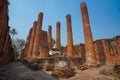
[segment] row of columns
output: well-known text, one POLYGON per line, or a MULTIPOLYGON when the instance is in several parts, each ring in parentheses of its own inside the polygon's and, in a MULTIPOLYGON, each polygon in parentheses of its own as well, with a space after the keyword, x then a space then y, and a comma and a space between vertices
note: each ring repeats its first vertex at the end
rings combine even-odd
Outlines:
MULTIPOLYGON (((91 65, 92 64, 96 64, 96 60, 94 51, 93 44, 92 33, 90 27, 90 23, 88 13, 87 7, 85 2, 84 2, 80 4, 81 10, 82 18, 84 33, 85 45, 85 49, 86 53, 85 51, 86 57, 86 63, 91 65)), ((39 39, 42 29, 41 31, 42 27, 43 13, 40 13, 38 16, 38 21, 35 21, 34 24, 33 29, 32 27, 29 35, 28 44, 29 42, 28 56, 31 56, 36 57, 39 53, 39 49, 40 37, 39 39)), ((66 17, 67 34, 67 51, 66 55, 72 57, 74 56, 73 38, 72 31, 72 25, 71 16, 69 13, 66 17)), ((60 22, 57 22, 56 25, 56 45, 59 50, 61 50, 60 32, 60 22)), ((52 27, 50 26, 48 26, 48 43, 49 51, 52 47, 52 27)))

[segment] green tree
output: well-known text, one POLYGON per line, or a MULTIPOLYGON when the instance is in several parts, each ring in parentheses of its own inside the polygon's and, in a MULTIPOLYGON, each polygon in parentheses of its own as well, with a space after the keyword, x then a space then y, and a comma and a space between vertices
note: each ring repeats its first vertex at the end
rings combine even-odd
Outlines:
POLYGON ((23 39, 18 39, 18 37, 15 41, 15 42, 17 48, 17 50, 20 54, 20 51, 24 48, 25 42, 25 40, 23 39))
POLYGON ((10 31, 11 38, 13 39, 14 36, 18 34, 18 31, 14 28, 13 27, 10 31))
POLYGON ((12 47, 13 47, 16 54, 15 55, 17 58, 20 54, 22 49, 23 49, 25 45, 25 41, 26 40, 22 39, 16 38, 18 39, 12 40, 12 47))

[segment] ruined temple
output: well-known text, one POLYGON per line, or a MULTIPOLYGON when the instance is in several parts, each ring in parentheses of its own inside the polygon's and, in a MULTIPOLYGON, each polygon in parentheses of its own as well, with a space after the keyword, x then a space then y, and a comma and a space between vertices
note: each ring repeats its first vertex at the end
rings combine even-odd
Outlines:
MULTIPOLYGON (((89 65, 95 65, 100 64, 98 65, 112 64, 116 62, 120 61, 120 36, 118 36, 108 39, 102 39, 94 41, 93 42, 91 27, 90 28, 90 23, 87 6, 85 2, 84 2, 80 4, 82 19, 84 33, 84 37, 85 43, 77 44, 78 45, 73 45, 72 25, 71 19, 71 15, 69 13, 66 17, 67 36, 67 46, 65 47, 61 47, 61 41, 60 34, 61 36, 60 27, 60 22, 56 22, 56 45, 58 49, 59 49, 61 53, 67 57, 79 57, 81 58, 83 63, 85 63, 89 65)), ((23 59, 24 57, 28 56, 29 57, 48 57, 49 50, 52 48, 52 28, 49 24, 48 28, 48 32, 43 30, 42 29, 42 23, 43 13, 40 13, 38 16, 38 21, 36 21, 33 23, 33 27, 30 30, 29 34, 27 38, 26 44, 24 49, 22 50, 21 55, 23 58, 20 59, 23 59)))
POLYGON ((34 21, 33 23, 33 27, 30 29, 29 34, 26 41, 25 47, 21 52, 21 60, 22 60, 26 57, 39 57, 37 56, 41 57, 48 56, 48 36, 47 31, 42 30, 42 24, 43 14, 41 11, 38 16, 38 21, 34 21))

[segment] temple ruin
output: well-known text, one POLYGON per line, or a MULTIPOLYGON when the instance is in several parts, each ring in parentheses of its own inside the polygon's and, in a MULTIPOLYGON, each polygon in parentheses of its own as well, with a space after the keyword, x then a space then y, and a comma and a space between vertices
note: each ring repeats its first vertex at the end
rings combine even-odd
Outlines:
MULTIPOLYGON (((66 19, 67 35, 67 47, 61 47, 60 28, 60 21, 56 22, 56 45, 58 49, 59 49, 62 54, 65 53, 65 56, 68 57, 79 57, 83 59, 82 62, 88 65, 98 65, 112 64, 118 61, 120 61, 120 36, 117 36, 113 38, 109 39, 104 39, 93 41, 92 35, 92 31, 90 27, 90 23, 87 6, 85 2, 84 2, 80 4, 81 13, 82 17, 83 28, 84 32, 84 37, 85 43, 77 44, 78 45, 73 45, 72 25, 71 16, 70 14, 66 15, 66 19)), ((38 16, 38 21, 36 21, 33 23, 33 27, 30 30, 29 35, 27 39, 25 47, 22 52, 22 56, 25 58, 26 56, 31 57, 48 57, 49 52, 52 48, 52 28, 49 24, 48 28, 48 32, 43 30, 42 29, 42 25, 43 13, 41 12, 38 16)))
MULTIPOLYGON (((61 38, 60 21, 56 22, 56 45, 62 54, 61 53, 61 56, 64 52, 66 57, 71 57, 73 58, 77 56, 83 59, 83 63, 87 64, 88 65, 96 65, 98 64, 103 65, 108 64, 112 64, 116 62, 120 61, 120 37, 119 35, 109 39, 102 39, 94 41, 93 40, 92 35, 92 31, 90 27, 90 23, 87 6, 85 2, 84 2, 80 4, 80 8, 82 17, 83 28, 84 32, 84 37, 85 43, 77 44, 78 45, 73 45, 73 41, 72 28, 72 23, 71 16, 70 14, 66 15, 66 19, 67 37, 67 46, 65 47, 61 47, 61 38)), ((38 58, 48 57, 49 52, 52 48, 52 28, 49 24, 48 29, 48 31, 46 31, 42 30, 43 14, 41 11, 38 15, 38 20, 33 22, 33 25, 30 30, 28 35, 24 49, 21 52, 21 60, 23 60, 27 57, 34 57, 32 58, 40 57, 38 58)), ((8 61, 14 58, 14 51, 12 47, 11 46, 11 38, 9 34, 9 30, 10 28, 8 25, 8 19, 9 21, 8 12, 8 1, 6 0, 1 0, 0 3, 0 46, 0 67, 3 67, 7 61, 8 61)))

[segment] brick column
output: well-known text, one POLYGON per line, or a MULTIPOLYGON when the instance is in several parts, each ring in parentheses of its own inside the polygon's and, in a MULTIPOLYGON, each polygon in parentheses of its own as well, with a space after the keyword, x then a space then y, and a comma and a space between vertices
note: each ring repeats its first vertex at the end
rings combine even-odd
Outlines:
POLYGON ((35 30, 36 32, 37 21, 34 21, 33 25, 33 29, 32 30, 30 42, 29 47, 28 53, 28 57, 31 57, 32 55, 33 46, 34 42, 35 30))
POLYGON ((30 43, 32 32, 33 28, 31 28, 29 32, 29 36, 27 38, 25 49, 25 53, 26 53, 28 57, 29 55, 28 51, 29 52, 30 43))
POLYGON ((48 29, 48 43, 49 51, 52 47, 52 28, 49 24, 48 29))
POLYGON ((85 47, 86 55, 86 62, 88 65, 92 65, 96 64, 96 60, 94 50, 93 44, 92 33, 90 28, 90 24, 89 19, 87 7, 85 2, 83 2, 83 4, 82 2, 80 6, 81 8, 82 19, 84 31, 85 47))
POLYGON ((67 27, 67 56, 73 57, 74 53, 73 48, 73 43, 72 30, 71 17, 71 15, 69 13, 66 17, 67 27))
POLYGON ((39 36, 40 38, 41 28, 42 30, 42 25, 43 13, 41 11, 38 16, 38 20, 37 24, 36 31, 34 39, 34 43, 33 48, 32 56, 35 57, 39 55, 39 44, 40 40, 39 36))
POLYGON ((60 22, 57 22, 56 25, 56 45, 59 50, 61 50, 61 44, 60 31, 60 22))

